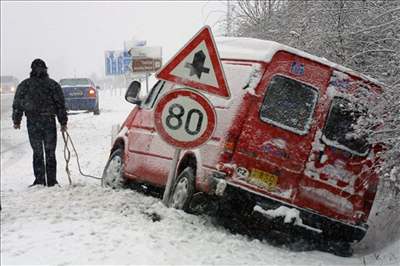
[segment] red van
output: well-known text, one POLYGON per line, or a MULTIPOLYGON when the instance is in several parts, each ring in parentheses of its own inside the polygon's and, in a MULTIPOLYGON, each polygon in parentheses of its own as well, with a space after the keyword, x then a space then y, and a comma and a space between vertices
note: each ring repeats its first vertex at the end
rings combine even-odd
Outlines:
MULTIPOLYGON (((380 91, 380 86, 378 82, 361 74, 326 60, 275 42, 243 38, 219 38, 216 42, 232 97, 228 100, 208 95, 217 112, 217 127, 210 141, 197 149, 183 151, 179 160, 175 181, 171 189, 171 205, 188 211, 192 198, 199 194, 211 195, 213 199, 233 198, 251 213, 257 212, 272 219, 282 216, 284 222, 327 237, 339 238, 349 242, 361 240, 367 229, 367 221, 377 189, 378 179, 372 168, 376 162, 377 148, 368 146, 365 140, 352 136, 352 125, 361 114, 357 111, 349 109, 352 94, 359 90, 380 91)), ((175 150, 165 143, 156 132, 153 119, 155 105, 164 93, 184 86, 159 80, 144 100, 136 97, 141 85, 134 81, 127 91, 126 100, 136 104, 122 126, 113 144, 110 157, 104 171, 103 184, 117 188, 129 180, 164 188, 175 150)))

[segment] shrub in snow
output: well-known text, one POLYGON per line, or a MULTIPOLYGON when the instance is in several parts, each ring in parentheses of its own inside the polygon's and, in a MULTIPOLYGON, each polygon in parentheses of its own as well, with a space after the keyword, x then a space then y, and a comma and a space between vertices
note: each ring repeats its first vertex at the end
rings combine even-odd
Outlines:
POLYGON ((380 152, 379 156, 381 159, 380 163, 377 165, 376 170, 380 175, 383 181, 390 191, 387 191, 397 196, 400 194, 400 84, 385 87, 382 93, 373 97, 365 91, 363 91, 355 95, 355 100, 363 106, 367 106, 366 115, 359 118, 356 125, 354 125, 355 133, 359 135, 366 135, 367 139, 370 144, 383 144, 384 150, 380 152))

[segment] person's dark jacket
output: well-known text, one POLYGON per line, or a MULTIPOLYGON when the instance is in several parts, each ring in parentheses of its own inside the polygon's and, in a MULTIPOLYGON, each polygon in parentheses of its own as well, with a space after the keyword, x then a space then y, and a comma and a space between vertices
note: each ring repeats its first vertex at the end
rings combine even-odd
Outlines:
POLYGON ((41 115, 56 115, 59 122, 62 126, 66 125, 68 120, 63 92, 60 85, 55 81, 48 77, 31 77, 21 82, 18 86, 14 97, 13 106, 13 112, 12 117, 14 124, 20 125, 23 114, 24 112, 27 117, 41 115))

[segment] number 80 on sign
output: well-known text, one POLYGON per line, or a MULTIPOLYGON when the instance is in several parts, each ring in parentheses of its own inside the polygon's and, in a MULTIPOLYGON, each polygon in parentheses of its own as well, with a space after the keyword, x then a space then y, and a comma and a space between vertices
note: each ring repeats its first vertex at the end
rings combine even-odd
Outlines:
POLYGON ((178 89, 167 93, 159 100, 155 108, 154 115, 155 126, 158 132, 164 141, 173 146, 180 149, 191 149, 199 146, 205 143, 212 135, 215 129, 216 118, 216 114, 213 106, 204 96, 199 93, 189 89, 178 89))

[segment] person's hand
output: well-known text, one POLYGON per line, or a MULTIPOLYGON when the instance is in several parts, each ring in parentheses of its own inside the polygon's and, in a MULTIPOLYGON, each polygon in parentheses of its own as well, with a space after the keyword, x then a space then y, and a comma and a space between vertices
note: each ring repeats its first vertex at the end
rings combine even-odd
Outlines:
POLYGON ((66 132, 67 130, 67 125, 61 125, 61 130, 60 128, 61 132, 66 132))
POLYGON ((13 125, 14 129, 20 129, 20 124, 15 124, 13 125))

